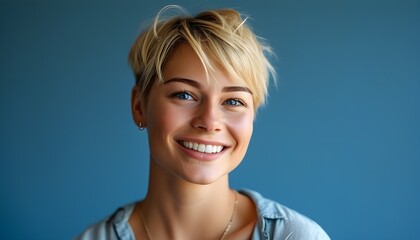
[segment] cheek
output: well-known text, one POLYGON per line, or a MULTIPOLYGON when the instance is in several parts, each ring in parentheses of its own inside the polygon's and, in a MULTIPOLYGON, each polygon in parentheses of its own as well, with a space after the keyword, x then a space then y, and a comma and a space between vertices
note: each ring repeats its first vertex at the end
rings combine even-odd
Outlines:
POLYGON ((237 143, 241 151, 245 152, 249 144, 252 135, 253 129, 253 114, 245 114, 243 115, 239 115, 234 117, 230 122, 230 126, 231 132, 237 143))
POLYGON ((176 113, 172 112, 164 105, 155 105, 151 108, 149 108, 147 119, 148 123, 148 134, 150 153, 152 159, 160 164, 164 164, 166 158, 168 160, 168 154, 173 151, 174 145, 170 143, 172 143, 172 137, 174 132, 177 128, 178 122, 179 120, 176 113))
POLYGON ((170 106, 168 103, 159 104, 159 102, 155 102, 158 103, 149 108, 148 115, 148 126, 150 134, 149 138, 154 140, 152 142, 161 142, 158 144, 164 144, 172 139, 172 136, 175 131, 184 126, 188 120, 187 118, 188 114, 182 114, 180 110, 170 106))
POLYGON ((171 123, 170 119, 166 113, 165 109, 154 109, 149 112, 148 125, 149 130, 150 134, 151 134, 150 139, 156 138, 158 139, 162 139, 167 132, 170 131, 171 127, 171 123))

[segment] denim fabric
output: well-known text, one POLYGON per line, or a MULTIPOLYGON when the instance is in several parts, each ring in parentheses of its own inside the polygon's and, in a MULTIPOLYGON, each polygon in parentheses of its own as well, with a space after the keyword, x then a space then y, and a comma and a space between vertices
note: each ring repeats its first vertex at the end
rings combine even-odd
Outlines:
POLYGON ((252 239, 255 240, 331 240, 325 232, 317 223, 301 214, 274 201, 265 198, 256 192, 248 190, 239 191, 250 197, 254 202, 257 208, 258 216, 258 221, 254 229, 252 239))
MULTIPOLYGON (((325 232, 317 223, 295 211, 284 206, 274 201, 265 198, 258 193, 250 190, 241 190, 239 192, 251 198, 254 202, 257 208, 258 220, 253 232, 252 239, 255 240, 331 240, 325 232)), ((92 226, 83 232, 80 236, 75 239, 79 240, 135 240, 134 235, 128 222, 129 218, 135 207, 136 203, 132 203, 118 209, 108 218, 92 226)))

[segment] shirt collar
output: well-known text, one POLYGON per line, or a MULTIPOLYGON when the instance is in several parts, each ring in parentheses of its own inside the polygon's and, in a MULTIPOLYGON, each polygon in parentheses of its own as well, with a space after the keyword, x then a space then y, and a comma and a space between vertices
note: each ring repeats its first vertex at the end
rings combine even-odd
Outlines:
POLYGON ((245 189, 238 191, 243 194, 245 194, 248 198, 249 196, 256 206, 259 217, 261 217, 269 219, 279 219, 286 218, 284 212, 280 209, 279 205, 275 202, 265 198, 259 193, 251 190, 245 189))

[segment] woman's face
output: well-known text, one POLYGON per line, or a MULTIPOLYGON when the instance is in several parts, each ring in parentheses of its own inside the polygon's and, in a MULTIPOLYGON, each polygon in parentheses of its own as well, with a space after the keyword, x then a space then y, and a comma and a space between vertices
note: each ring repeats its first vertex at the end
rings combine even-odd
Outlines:
POLYGON ((198 57, 188 44, 181 44, 169 57, 163 69, 163 85, 156 80, 150 91, 146 103, 141 101, 136 91, 133 92, 133 112, 134 118, 137 122, 142 121, 147 127, 149 140, 151 160, 155 162, 164 173, 192 183, 207 184, 214 182, 224 176, 238 166, 244 157, 253 131, 254 110, 252 93, 238 81, 232 79, 219 69, 209 74, 210 80, 208 81, 202 64, 198 57))

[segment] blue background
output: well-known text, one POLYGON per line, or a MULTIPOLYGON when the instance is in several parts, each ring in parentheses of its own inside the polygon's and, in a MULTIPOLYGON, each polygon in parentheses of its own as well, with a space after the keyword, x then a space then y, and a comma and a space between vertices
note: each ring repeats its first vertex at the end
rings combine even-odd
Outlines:
POLYGON ((272 60, 278 72, 278 87, 271 88, 267 106, 261 109, 256 120, 254 135, 244 163, 231 175, 231 185, 236 188, 251 188, 307 215, 320 223, 333 239, 420 239, 420 70, 420 2, 413 0, 359 0, 203 1, 91 1, 3 0, 0 4, 1 31, 0 140, 0 239, 71 239, 87 226, 105 217, 121 205, 142 198, 147 190, 148 156, 146 133, 138 131, 130 118, 130 91, 134 80, 127 62, 127 54, 144 21, 150 20, 160 8, 169 3, 181 4, 193 13, 207 8, 232 7, 252 17, 249 22, 258 34, 268 39, 278 56, 272 60))

